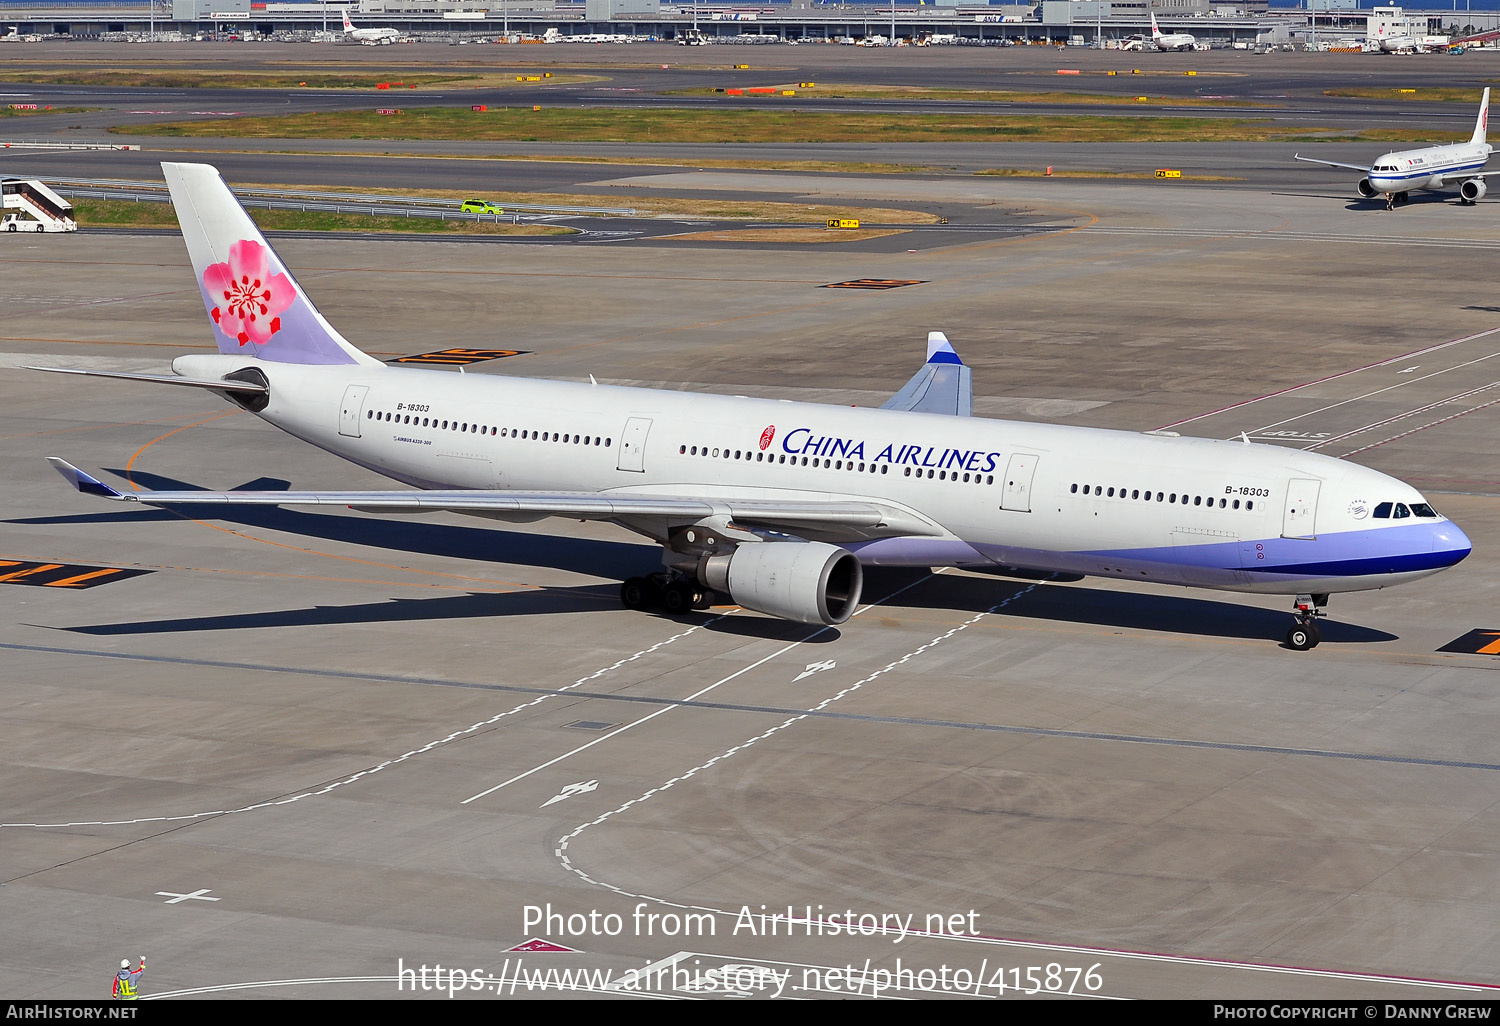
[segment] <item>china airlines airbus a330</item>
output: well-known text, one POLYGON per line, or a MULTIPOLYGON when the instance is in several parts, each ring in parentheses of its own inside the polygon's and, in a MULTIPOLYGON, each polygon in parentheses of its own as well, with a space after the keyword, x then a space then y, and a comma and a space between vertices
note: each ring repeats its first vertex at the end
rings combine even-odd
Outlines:
POLYGON ((385 491, 119 491, 58 458, 52 464, 80 491, 120 502, 165 506, 200 504, 331 505, 382 513, 446 510, 509 522, 553 517, 610 521, 661 544, 662 568, 623 582, 621 600, 632 609, 659 603, 672 613, 687 613, 717 591, 742 607, 804 623, 840 624, 859 604, 864 565, 956 566, 1031 579, 1101 577, 1296 597, 1287 645, 1302 650, 1318 644, 1320 614, 1330 593, 1380 588, 1432 575, 1466 558, 1470 540, 1409 485, 1381 473, 1326 456, 1259 444, 971 418, 970 372, 941 333, 929 336, 927 364, 881 409, 865 409, 387 366, 353 346, 319 314, 212 166, 163 164, 219 353, 177 357, 171 376, 83 372, 208 389, 302 440, 412 487, 385 491))

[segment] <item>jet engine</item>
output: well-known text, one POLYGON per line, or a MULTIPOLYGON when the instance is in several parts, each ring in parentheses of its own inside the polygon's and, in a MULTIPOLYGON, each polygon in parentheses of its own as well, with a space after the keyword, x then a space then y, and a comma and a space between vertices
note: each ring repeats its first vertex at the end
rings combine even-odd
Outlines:
POLYGON ((1462 183, 1459 190, 1461 198, 1466 202, 1473 203, 1484 197, 1487 191, 1486 184, 1482 178, 1471 178, 1462 183))
POLYGON ((735 603, 749 609, 798 622, 836 625, 847 621, 858 605, 862 588, 862 568, 856 556, 842 548, 821 542, 759 542, 742 544, 729 554, 705 556, 700 562, 698 576, 706 587, 730 595, 735 603))
POLYGON ((1379 195, 1379 191, 1372 184, 1368 178, 1362 178, 1357 185, 1357 190, 1362 197, 1367 198, 1372 198, 1379 195))

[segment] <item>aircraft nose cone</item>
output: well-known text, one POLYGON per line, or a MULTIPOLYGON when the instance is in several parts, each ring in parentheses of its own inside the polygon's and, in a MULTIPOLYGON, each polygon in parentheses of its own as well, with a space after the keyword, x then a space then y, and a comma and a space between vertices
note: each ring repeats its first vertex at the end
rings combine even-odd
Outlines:
POLYGON ((1453 566, 1465 558, 1472 552, 1472 545, 1469 538, 1457 525, 1450 521, 1445 521, 1432 527, 1431 541, 1433 553, 1444 558, 1444 565, 1453 566))

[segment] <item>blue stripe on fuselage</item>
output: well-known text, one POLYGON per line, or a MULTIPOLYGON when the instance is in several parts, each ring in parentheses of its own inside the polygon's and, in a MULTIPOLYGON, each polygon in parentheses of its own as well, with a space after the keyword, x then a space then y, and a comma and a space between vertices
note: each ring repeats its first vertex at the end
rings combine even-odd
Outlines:
POLYGON ((1460 174, 1478 171, 1484 167, 1485 161, 1469 164, 1429 168, 1404 174, 1396 173, 1372 173, 1368 176, 1370 182, 1378 188, 1380 182, 1401 183, 1423 178, 1429 178, 1441 175, 1460 174))
POLYGON ((1324 534, 1312 540, 1276 538, 1114 550, 1096 550, 1082 554, 1115 560, 1165 564, 1208 570, 1232 570, 1287 577, 1356 577, 1441 570, 1457 564, 1472 551, 1468 537, 1449 520, 1424 520, 1412 524, 1324 534))

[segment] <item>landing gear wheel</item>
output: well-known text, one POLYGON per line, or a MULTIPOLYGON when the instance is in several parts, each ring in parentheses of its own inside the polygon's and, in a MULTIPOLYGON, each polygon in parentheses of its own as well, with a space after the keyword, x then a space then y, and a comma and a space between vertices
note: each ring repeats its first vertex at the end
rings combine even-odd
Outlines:
POLYGON ((1315 620, 1308 623, 1306 628, 1311 634, 1312 641, 1310 647, 1317 647, 1321 641, 1321 631, 1318 624, 1315 620))
POLYGON ((1298 651, 1306 651, 1317 645, 1315 630, 1311 627, 1298 624, 1289 629, 1286 638, 1287 646, 1298 651))
POLYGON ((661 599, 664 610, 668 615, 678 616, 691 612, 701 595, 700 591, 691 581, 679 580, 671 583, 662 590, 661 599))
POLYGON ((652 602, 654 590, 647 579, 642 577, 632 577, 622 583, 620 595, 621 601, 626 608, 638 610, 647 608, 652 602))

